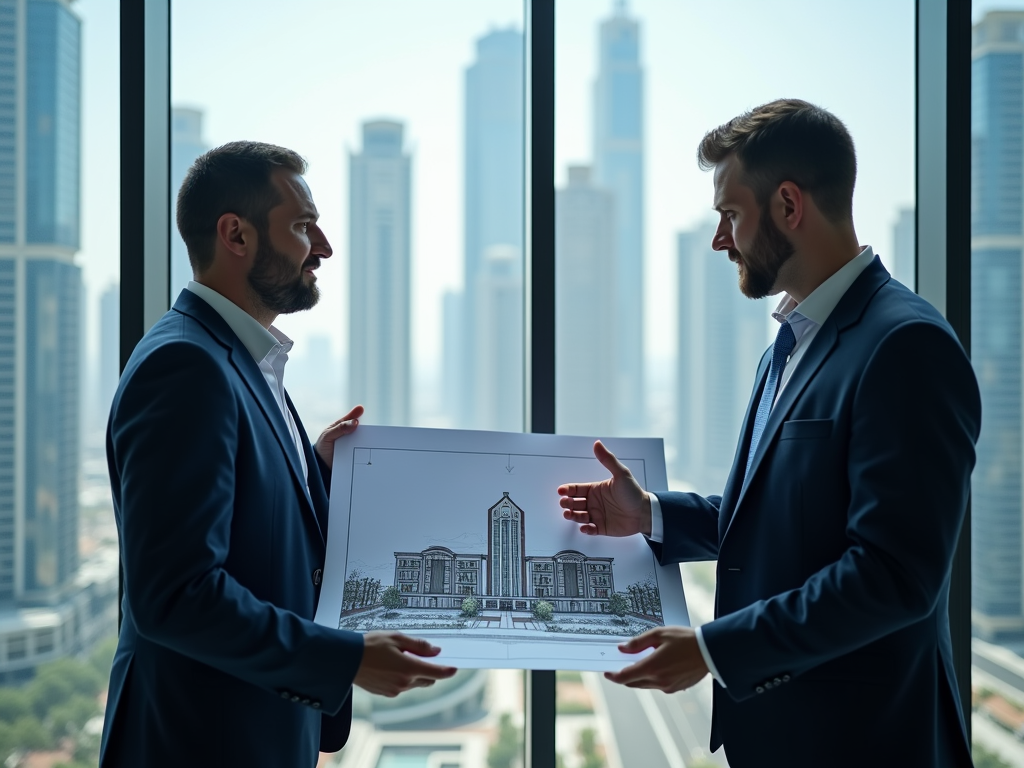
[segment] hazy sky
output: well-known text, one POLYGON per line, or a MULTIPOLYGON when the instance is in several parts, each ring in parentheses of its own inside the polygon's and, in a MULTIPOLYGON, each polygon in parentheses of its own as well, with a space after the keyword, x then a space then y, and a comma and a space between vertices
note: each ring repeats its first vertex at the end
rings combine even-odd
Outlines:
MULTIPOLYGON (((414 342, 420 362, 436 361, 440 353, 440 295, 462 279, 463 71, 474 59, 474 40, 494 28, 523 25, 523 5, 516 0, 377 0, 373 2, 301 0, 174 0, 172 103, 205 109, 205 140, 212 145, 244 137, 280 142, 299 150, 310 160, 309 182, 337 254, 320 272, 325 299, 317 309, 279 322, 301 345, 311 332, 329 332, 339 352, 345 343, 347 248, 347 152, 358 149, 360 122, 383 115, 404 120, 413 161, 414 342)), ((641 21, 642 58, 646 74, 647 216, 646 315, 649 353, 669 357, 675 346, 675 235, 710 214, 711 179, 694 164, 694 148, 705 131, 744 110, 779 96, 800 96, 829 108, 847 122, 859 150, 859 174, 854 210, 860 239, 888 258, 897 208, 913 204, 914 116, 914 0, 717 0, 713 2, 631 0, 628 11, 641 21)), ((83 247, 80 255, 92 299, 118 272, 118 9, 115 0, 79 0, 74 7, 83 20, 83 247)), ((567 163, 590 160, 592 89, 596 68, 597 23, 611 13, 612 0, 558 0, 556 178, 561 184, 567 163)), ((975 2, 976 18, 986 9, 1022 7, 1022 3, 975 2)))

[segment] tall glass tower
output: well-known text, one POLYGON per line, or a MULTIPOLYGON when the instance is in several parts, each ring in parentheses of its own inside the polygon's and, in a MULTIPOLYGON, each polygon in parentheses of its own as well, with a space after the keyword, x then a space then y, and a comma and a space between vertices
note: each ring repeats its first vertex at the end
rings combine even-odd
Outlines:
POLYGON ((615 207, 612 193, 593 184, 589 166, 569 166, 568 184, 556 194, 556 431, 563 434, 614 435, 616 430, 616 377, 607 362, 614 357, 615 329, 614 315, 610 310, 615 301, 615 207))
POLYGON ((1021 554, 1024 501, 1022 494, 1022 339, 1021 286, 1024 249, 1024 12, 990 12, 974 27, 972 51, 972 222, 971 255, 972 359, 980 386, 985 422, 978 445, 972 496, 972 620, 975 633, 988 639, 1024 636, 1024 577, 1021 554))
POLYGON ((489 256, 498 245, 503 253, 517 253, 514 263, 502 265, 501 272, 522 274, 523 230, 524 129, 523 116, 523 34, 516 29, 494 30, 476 41, 476 60, 465 72, 464 271, 462 306, 457 308, 451 299, 446 299, 445 311, 451 325, 460 320, 462 355, 446 352, 448 360, 458 360, 461 371, 450 365, 444 384, 447 391, 455 393, 446 400, 461 404, 453 419, 461 426, 480 428, 501 422, 516 430, 522 429, 523 407, 521 395, 516 401, 499 401, 480 390, 491 372, 482 370, 489 362, 479 356, 482 349, 506 361, 512 375, 522 378, 522 324, 512 325, 513 317, 499 323, 487 322, 477 314, 490 307, 472 298, 481 281, 492 283, 491 277, 481 276, 495 267, 489 256), (519 341, 509 344, 514 335, 519 341))
POLYGON ((612 192, 615 208, 615 273, 616 293, 614 311, 616 333, 614 371, 616 378, 617 418, 619 431, 628 434, 642 432, 645 422, 643 303, 644 247, 644 166, 643 71, 640 64, 639 24, 626 13, 625 2, 618 2, 615 14, 600 24, 598 74, 594 89, 594 180, 597 185, 612 192))
POLYGON ((349 281, 349 400, 367 405, 367 423, 390 425, 408 425, 410 413, 410 330, 411 253, 410 246, 411 210, 411 157, 403 149, 404 126, 399 122, 380 120, 363 123, 363 151, 350 154, 349 281))
POLYGON ((55 605, 68 595, 78 568, 78 502, 81 273, 73 258, 79 244, 80 102, 80 22, 67 0, 0 0, 0 606, 55 605))
POLYGON ((678 235, 678 310, 677 399, 676 403, 678 446, 676 468, 678 475, 703 494, 722 494, 733 461, 743 418, 754 385, 758 363, 768 344, 768 312, 766 300, 753 301, 740 293, 736 268, 723 253, 714 251, 710 246, 717 226, 713 223, 678 235))

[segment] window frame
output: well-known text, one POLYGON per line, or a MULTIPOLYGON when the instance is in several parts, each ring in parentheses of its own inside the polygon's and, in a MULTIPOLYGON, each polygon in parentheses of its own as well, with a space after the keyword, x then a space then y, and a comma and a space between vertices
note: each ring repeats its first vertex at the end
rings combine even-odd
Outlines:
MULTIPOLYGON (((967 0, 916 0, 916 274, 918 291, 945 315, 970 354, 970 219, 962 214, 970 209, 970 70, 971 2, 967 0)), ((172 0, 120 3, 120 168, 121 370, 144 333, 170 306, 170 5, 172 0)), ((525 314, 526 424, 532 432, 555 432, 555 187, 554 183, 555 71, 555 0, 524 0, 527 52, 524 97, 527 157, 524 210, 526 234, 525 314)), ((952 568, 949 607, 955 666, 964 712, 970 712, 971 659, 970 644, 970 512, 968 508, 952 568)), ((531 768, 555 768, 555 671, 535 671, 526 675, 526 764, 531 768)))

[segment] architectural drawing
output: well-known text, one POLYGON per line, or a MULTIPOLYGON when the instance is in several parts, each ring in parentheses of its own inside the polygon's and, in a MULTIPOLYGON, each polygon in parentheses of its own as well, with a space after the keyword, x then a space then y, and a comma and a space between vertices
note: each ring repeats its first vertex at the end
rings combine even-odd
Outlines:
POLYGON ((590 557, 577 550, 564 550, 547 557, 526 555, 526 513, 506 493, 487 510, 488 545, 486 554, 457 553, 443 546, 432 546, 421 552, 395 552, 395 583, 402 595, 402 606, 413 608, 460 608, 466 596, 480 597, 484 610, 517 611, 532 611, 540 600, 548 601, 556 612, 587 613, 609 613, 609 600, 614 591, 613 557, 590 557))
MULTIPOLYGON (((586 536, 562 517, 555 490, 561 482, 590 482, 608 475, 593 456, 593 440, 568 436, 361 426, 357 432, 336 442, 332 481, 329 538, 316 622, 359 632, 388 630, 426 637, 442 648, 441 661, 464 667, 507 667, 531 669, 618 669, 630 661, 616 643, 662 624, 688 624, 678 567, 660 567, 642 536, 620 538, 586 536)), ((656 491, 667 486, 661 440, 633 438, 606 440, 643 487, 656 491)))

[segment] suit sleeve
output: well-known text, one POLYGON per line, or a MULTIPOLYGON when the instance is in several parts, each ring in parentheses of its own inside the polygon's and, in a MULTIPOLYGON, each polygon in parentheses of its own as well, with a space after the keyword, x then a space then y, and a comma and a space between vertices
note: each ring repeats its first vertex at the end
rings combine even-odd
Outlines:
POLYGON ((935 323, 914 321, 896 327, 884 338, 861 373, 853 399, 848 459, 850 499, 846 532, 850 545, 839 559, 811 576, 802 586, 721 617, 702 627, 706 644, 733 698, 740 700, 752 696, 759 681, 784 673, 795 676, 932 615, 947 586, 954 551, 964 517, 981 418, 980 396, 971 366, 962 348, 949 331, 935 323))
POLYGON ((328 714, 339 712, 347 699, 362 656, 363 642, 360 634, 327 628, 258 598, 233 577, 226 565, 230 557, 229 544, 234 513, 235 458, 238 453, 238 404, 226 373, 207 351, 191 343, 177 342, 160 347, 140 363, 123 386, 111 420, 112 457, 120 477, 121 548, 127 604, 139 633, 152 641, 267 690, 300 694, 328 714))
POLYGON ((695 493, 657 492, 657 498, 662 508, 663 532, 663 542, 659 543, 648 539, 649 544, 659 562, 663 565, 677 563, 717 559, 719 548, 719 510, 722 497, 716 496, 703 497, 695 493))

